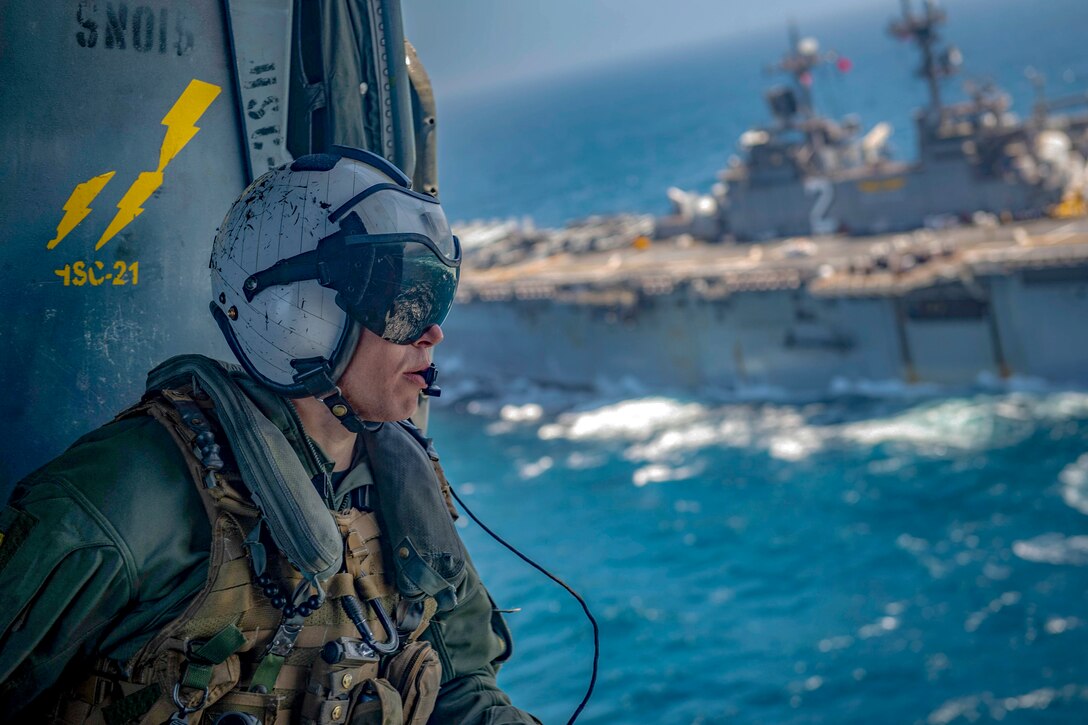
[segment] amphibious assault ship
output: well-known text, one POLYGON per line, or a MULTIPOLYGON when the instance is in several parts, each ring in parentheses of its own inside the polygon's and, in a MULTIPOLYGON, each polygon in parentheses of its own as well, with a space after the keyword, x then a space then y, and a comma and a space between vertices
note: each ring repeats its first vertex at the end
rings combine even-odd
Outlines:
POLYGON ((763 395, 873 390, 890 382, 956 385, 1020 376, 1062 383, 1088 383, 1088 224, 1083 218, 1085 116, 1057 115, 1076 103, 1037 104, 1032 118, 1022 122, 1009 112, 1009 98, 994 86, 975 86, 966 102, 946 104, 940 88, 961 63, 958 50, 940 46, 938 31, 946 16, 929 1, 917 14, 906 0, 890 34, 915 41, 923 57, 918 73, 929 88, 929 104, 917 112, 918 159, 910 163, 892 160, 885 148, 888 124, 879 124, 862 136, 856 120, 835 121, 815 113, 807 81, 816 64, 835 60, 810 40, 792 36, 790 53, 777 65, 793 82, 766 95, 775 121, 741 136, 745 158, 727 167, 711 196, 670 190, 677 213, 662 219, 634 215, 583 221, 562 230, 468 226, 459 230, 470 248, 458 303, 448 320, 444 359, 487 377, 580 387, 614 386, 763 395))

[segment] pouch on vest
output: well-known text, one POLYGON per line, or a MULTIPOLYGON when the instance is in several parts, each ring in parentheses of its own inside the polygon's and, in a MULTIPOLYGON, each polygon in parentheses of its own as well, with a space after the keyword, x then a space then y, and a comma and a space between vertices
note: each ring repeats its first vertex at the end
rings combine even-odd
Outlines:
POLYGON ((352 693, 355 704, 350 716, 350 725, 401 725, 405 723, 400 695, 386 679, 370 679, 360 687, 358 693, 352 693))
POLYGON ((388 659, 384 665, 384 678, 389 681, 399 693, 402 701, 404 725, 425 725, 432 713, 436 704, 441 684, 442 668, 439 656, 426 640, 418 640, 411 643, 395 656, 388 659))
POLYGON ((434 464, 420 441, 400 424, 386 424, 376 431, 361 432, 374 476, 381 527, 391 545, 397 587, 402 596, 413 601, 429 596, 436 600, 439 611, 448 611, 457 604, 457 590, 466 577, 467 554, 455 528, 440 487, 436 482, 434 464))

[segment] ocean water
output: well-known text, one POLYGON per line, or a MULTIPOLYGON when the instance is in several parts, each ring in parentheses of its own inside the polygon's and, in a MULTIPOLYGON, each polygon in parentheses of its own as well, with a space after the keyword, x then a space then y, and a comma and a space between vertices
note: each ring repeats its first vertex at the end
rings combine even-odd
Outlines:
MULTIPOLYGON (((450 481, 483 522, 582 592, 601 625, 600 674, 595 695, 579 722, 604 723, 1079 723, 1088 717, 1088 392, 968 391, 949 397, 840 398, 802 403, 717 403, 652 395, 624 399, 520 389, 500 398, 466 399, 433 407, 431 423, 450 481)), ((586 688, 592 653, 591 630, 575 601, 462 518, 462 535, 500 607, 521 609, 507 616, 517 645, 499 680, 515 700, 549 723, 565 723, 586 688)))
MULTIPOLYGON (((1036 388, 930 391, 890 388, 875 397, 844 395, 816 401, 733 402, 678 398, 659 391, 579 393, 529 388, 509 380, 501 397, 485 396, 451 376, 430 422, 451 481, 483 521, 581 591, 601 623, 600 678, 581 723, 1080 723, 1088 716, 1088 392, 1036 388)), ((589 214, 667 211, 666 186, 708 190, 744 128, 767 120, 761 93, 772 80, 762 72, 786 47, 783 30, 536 83, 439 100, 442 196, 451 219, 531 217, 540 225, 557 225, 589 214)), ((499 680, 518 702, 550 723, 564 723, 585 691, 592 652, 590 627, 571 598, 491 540, 463 517, 463 535, 499 606, 521 610, 508 615, 517 650, 499 680)), ((964 50, 966 77, 995 79, 1012 93, 1019 113, 1030 111, 1031 88, 1022 71, 1030 64, 1046 75, 1051 96, 1088 89, 1088 3, 1078 0, 1003 2, 950 2, 946 36, 964 50)), ((855 15, 801 24, 855 63, 849 75, 826 68, 815 77, 816 104, 834 116, 856 111, 866 129, 882 119, 894 123, 897 155, 912 158, 911 108, 924 101, 925 89, 912 75, 917 53, 882 33, 898 4, 883 2, 855 15)), ((544 340, 510 340, 530 356, 544 340)))

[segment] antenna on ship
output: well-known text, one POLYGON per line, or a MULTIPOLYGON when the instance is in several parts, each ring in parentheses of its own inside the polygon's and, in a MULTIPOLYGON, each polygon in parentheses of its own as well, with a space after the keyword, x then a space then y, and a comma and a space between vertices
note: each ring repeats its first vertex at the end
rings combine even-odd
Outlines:
POLYGON ((1023 73, 1032 86, 1034 98, 1032 117, 1033 122, 1037 127, 1042 128, 1045 126, 1048 114, 1048 105, 1046 93, 1046 79, 1044 74, 1032 66, 1028 66, 1023 73))
POLYGON ((902 40, 910 40, 916 43, 922 51, 923 61, 916 74, 927 81, 930 97, 930 109, 935 116, 939 116, 943 108, 940 95, 940 80, 954 74, 962 61, 962 55, 956 47, 950 46, 942 50, 937 47, 940 37, 936 29, 946 21, 946 14, 931 0, 923 0, 924 14, 914 14, 910 0, 901 0, 903 17, 889 24, 888 31, 891 35, 902 40))
POLYGON ((818 41, 812 37, 801 37, 796 22, 791 20, 789 24, 789 50, 778 63, 768 68, 769 71, 785 73, 793 78, 795 89, 798 95, 798 111, 803 118, 811 118, 814 114, 811 90, 813 78, 813 70, 822 64, 833 62, 839 57, 833 52, 820 53, 818 41))
POLYGON ((777 63, 766 68, 768 73, 782 73, 791 77, 793 83, 786 87, 776 85, 767 92, 766 99, 777 122, 779 130, 796 130, 803 133, 808 144, 818 157, 829 143, 833 143, 837 132, 828 121, 817 114, 812 101, 813 70, 825 64, 835 64, 841 72, 849 71, 851 62, 834 51, 821 51, 818 41, 813 37, 800 35, 796 21, 791 20, 789 24, 789 49, 777 63))

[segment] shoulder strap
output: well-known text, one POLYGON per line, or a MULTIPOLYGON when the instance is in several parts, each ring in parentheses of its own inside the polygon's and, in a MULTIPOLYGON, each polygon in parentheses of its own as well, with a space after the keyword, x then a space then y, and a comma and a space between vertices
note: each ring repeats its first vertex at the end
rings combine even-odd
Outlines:
POLYGON ((234 453, 242 479, 258 507, 277 547, 304 576, 315 585, 336 573, 342 565, 342 543, 336 525, 319 493, 315 490, 294 449, 282 432, 254 403, 232 378, 234 367, 200 355, 181 355, 168 360, 149 372, 147 386, 149 392, 178 385, 193 380, 210 399, 227 444, 234 453))

